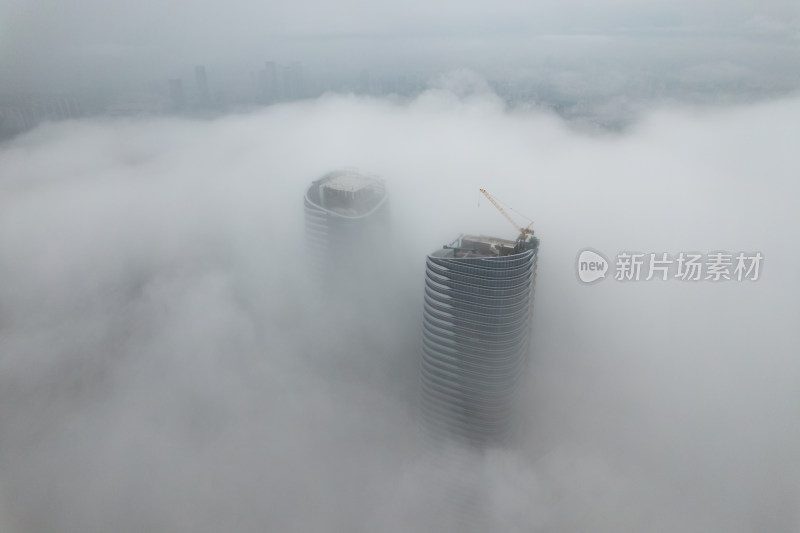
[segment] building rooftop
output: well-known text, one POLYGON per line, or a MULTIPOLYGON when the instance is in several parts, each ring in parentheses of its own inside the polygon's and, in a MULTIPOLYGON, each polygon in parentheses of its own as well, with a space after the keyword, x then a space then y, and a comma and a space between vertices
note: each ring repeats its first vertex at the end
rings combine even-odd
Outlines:
POLYGON ((339 170, 327 174, 312 183, 307 192, 307 197, 310 202, 323 209, 339 215, 353 217, 363 216, 378 207, 385 199, 387 194, 384 182, 379 178, 350 170, 339 170))
POLYGON ((353 193, 361 191, 375 186, 375 178, 366 176, 352 172, 342 172, 331 175, 329 179, 320 185, 327 190, 353 193))
POLYGON ((474 258, 497 257, 515 254, 521 252, 521 247, 517 241, 488 236, 461 235, 458 239, 430 255, 437 257, 462 258, 474 258))

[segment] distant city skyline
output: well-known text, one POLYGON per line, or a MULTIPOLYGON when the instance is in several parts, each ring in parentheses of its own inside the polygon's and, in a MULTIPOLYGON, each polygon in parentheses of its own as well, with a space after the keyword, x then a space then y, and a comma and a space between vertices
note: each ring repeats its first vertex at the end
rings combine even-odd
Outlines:
POLYGON ((760 2, 709 0, 701 2, 655 0, 634 4, 612 0, 526 3, 515 1, 499 6, 486 0, 429 5, 418 2, 378 1, 367 11, 351 0, 332 7, 318 0, 296 4, 233 2, 224 5, 206 4, 176 11, 154 0, 144 0, 131 5, 90 0, 77 0, 64 7, 40 0, 0 3, 0 92, 19 91, 25 92, 114 88, 145 80, 177 77, 181 69, 202 65, 220 74, 217 79, 231 79, 258 69, 267 60, 286 65, 297 61, 320 78, 341 70, 373 69, 381 75, 391 73, 424 75, 460 67, 478 70, 490 78, 507 77, 549 62, 571 70, 584 59, 591 63, 608 61, 625 69, 650 64, 660 67, 669 62, 710 66, 728 64, 758 69, 761 76, 780 78, 787 69, 799 70, 797 54, 800 43, 800 4, 792 0, 771 0, 760 2))
POLYGON ((0 91, 0 140, 31 128, 45 120, 58 120, 105 115, 159 115, 173 113, 220 113, 320 96, 325 93, 351 93, 375 97, 395 96, 412 97, 433 87, 463 91, 453 85, 451 72, 465 71, 480 79, 509 106, 532 106, 552 111, 571 123, 594 129, 620 129, 632 122, 640 111, 661 101, 703 104, 723 104, 773 98, 800 92, 800 56, 776 56, 764 62, 758 54, 740 54, 734 62, 724 58, 693 57, 688 51, 649 62, 643 57, 632 56, 618 64, 612 60, 613 46, 601 42, 600 48, 611 46, 606 52, 595 50, 586 57, 561 44, 542 51, 525 66, 496 66, 479 70, 458 68, 437 70, 420 65, 416 68, 392 70, 393 65, 337 67, 331 63, 322 67, 299 60, 285 62, 269 58, 241 69, 210 66, 206 63, 186 64, 159 77, 144 76, 135 80, 133 71, 118 79, 110 74, 95 85, 69 88, 56 85, 42 85, 33 91, 11 90, 0 91))

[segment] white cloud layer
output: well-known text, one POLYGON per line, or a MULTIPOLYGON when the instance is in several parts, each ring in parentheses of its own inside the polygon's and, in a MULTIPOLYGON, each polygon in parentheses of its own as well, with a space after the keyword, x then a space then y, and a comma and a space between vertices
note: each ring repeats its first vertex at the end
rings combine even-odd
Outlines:
POLYGON ((271 107, 261 112, 206 121, 159 119, 83 121, 44 125, 2 146, 0 159, 0 528, 3 533, 93 531, 420 531, 441 512, 436 471, 465 471, 483 522, 492 531, 789 531, 798 529, 798 425, 798 251, 792 239, 799 218, 796 210, 800 100, 792 99, 726 109, 667 108, 651 112, 625 135, 590 137, 575 133, 552 115, 508 111, 478 80, 453 77, 409 103, 337 97, 271 107), (506 221, 477 193, 483 186, 533 219, 542 243, 537 284, 533 355, 525 381, 521 445, 471 458, 445 451, 438 459, 419 434, 415 406, 424 256, 464 231, 512 235, 506 221), (393 232, 382 251, 396 261, 379 306, 326 299, 303 266, 302 193, 312 178, 345 165, 384 175, 392 192, 393 232), (604 252, 760 251, 765 258, 759 282, 665 282, 579 284, 574 273, 575 254, 587 245, 604 252))

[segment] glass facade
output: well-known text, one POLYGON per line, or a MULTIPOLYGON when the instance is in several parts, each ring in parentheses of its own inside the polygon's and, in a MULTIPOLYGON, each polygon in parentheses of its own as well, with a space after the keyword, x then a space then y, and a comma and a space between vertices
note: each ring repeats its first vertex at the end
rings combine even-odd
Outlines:
POLYGON ((452 249, 443 249, 428 256, 424 300, 421 368, 422 382, 422 407, 429 426, 437 433, 455 437, 477 444, 501 441, 508 434, 510 409, 517 381, 526 362, 529 350, 534 282, 538 247, 531 248, 507 255, 477 256, 468 253, 459 255, 452 249))

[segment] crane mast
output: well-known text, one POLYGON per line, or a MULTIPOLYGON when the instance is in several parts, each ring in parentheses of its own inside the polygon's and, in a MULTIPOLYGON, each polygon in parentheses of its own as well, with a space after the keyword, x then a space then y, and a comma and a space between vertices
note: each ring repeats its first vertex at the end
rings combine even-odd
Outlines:
POLYGON ((480 191, 512 225, 516 230, 520 231, 520 235, 517 240, 525 240, 528 235, 533 235, 534 231, 530 228, 533 223, 532 221, 527 227, 519 226, 498 203, 485 189, 481 188, 480 191))

